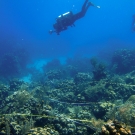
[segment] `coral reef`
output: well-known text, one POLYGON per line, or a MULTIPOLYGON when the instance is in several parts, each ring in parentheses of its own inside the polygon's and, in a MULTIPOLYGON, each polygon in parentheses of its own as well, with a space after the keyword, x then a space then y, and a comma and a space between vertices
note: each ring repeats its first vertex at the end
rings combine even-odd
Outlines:
MULTIPOLYGON (((131 135, 135 130, 134 126, 135 124, 135 73, 134 71, 126 73, 125 75, 115 74, 116 70, 113 72, 108 71, 105 65, 95 59, 89 59, 86 58, 82 59, 67 59, 66 63, 62 65, 59 60, 53 60, 44 65, 44 72, 39 72, 36 68, 28 70, 32 76, 31 82, 27 83, 19 79, 12 78, 5 83, 1 82, 0 85, 0 134, 7 135, 42 135, 46 134, 51 135, 88 135, 92 134, 113 135, 131 135)), ((16 56, 22 57, 18 53, 16 56)), ((14 62, 13 57, 9 57, 14 62)), ((18 63, 14 63, 15 65, 18 63)))
POLYGON ((99 134, 104 135, 132 135, 131 130, 123 124, 117 121, 110 121, 108 122, 103 126, 102 127, 101 133, 99 134))
POLYGON ((46 75, 49 80, 58 79, 63 79, 64 77, 65 72, 61 70, 50 70, 50 71, 46 73, 46 75))
POLYGON ((9 85, 10 91, 15 91, 19 90, 21 86, 23 83, 23 81, 18 80, 20 79, 15 78, 9 81, 9 85))
POLYGON ((112 59, 112 65, 114 72, 119 74, 123 74, 133 71, 135 68, 135 57, 134 59, 135 54, 135 50, 123 49, 116 51, 113 56, 112 59))
MULTIPOLYGON (((72 58, 69 58, 66 60, 66 64, 64 65, 72 67, 72 70, 70 72, 72 71, 72 73, 85 72, 86 73, 90 71, 91 69, 90 59, 86 57, 76 57, 72 58)), ((75 74, 71 74, 73 75, 75 74)), ((73 77, 75 76, 71 76, 73 77)))
POLYGON ((13 50, 13 52, 7 53, 2 56, 0 62, 0 74, 4 79, 6 78, 11 79, 11 78, 23 76, 25 73, 26 75, 27 69, 26 71, 27 67, 26 68, 29 58, 28 54, 26 50, 22 48, 15 48, 17 49, 13 50))
POLYGON ((105 64, 102 63, 97 61, 95 58, 93 58, 90 60, 94 70, 93 71, 93 79, 97 81, 99 81, 101 79, 106 78, 107 74, 105 71, 106 67, 105 64))
POLYGON ((56 70, 62 68, 62 66, 60 60, 56 59, 51 60, 53 61, 47 62, 48 63, 43 66, 43 70, 46 72, 49 72, 51 70, 56 70))

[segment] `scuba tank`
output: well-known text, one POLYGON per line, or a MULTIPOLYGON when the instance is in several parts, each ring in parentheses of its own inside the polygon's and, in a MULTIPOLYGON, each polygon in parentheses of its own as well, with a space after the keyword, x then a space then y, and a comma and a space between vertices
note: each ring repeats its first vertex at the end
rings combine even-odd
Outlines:
POLYGON ((57 22, 61 21, 67 18, 68 19, 70 19, 73 15, 74 14, 70 11, 71 12, 67 12, 63 14, 58 16, 56 20, 57 20, 57 22))
POLYGON ((58 16, 56 19, 56 22, 53 26, 57 34, 58 34, 62 31, 67 29, 68 26, 72 26, 73 24, 73 20, 72 22, 73 18, 73 14, 70 10, 70 12, 67 12, 58 16))

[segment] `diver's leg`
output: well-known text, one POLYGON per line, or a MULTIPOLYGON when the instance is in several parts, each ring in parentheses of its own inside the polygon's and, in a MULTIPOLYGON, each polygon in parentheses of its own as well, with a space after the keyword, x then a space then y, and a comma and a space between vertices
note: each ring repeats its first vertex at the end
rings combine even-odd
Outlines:
POLYGON ((94 6, 98 8, 101 8, 99 6, 95 6, 92 2, 88 2, 88 4, 84 6, 86 7, 81 11, 83 16, 85 16, 85 15, 87 11, 90 6, 94 6))
POLYGON ((88 9, 91 5, 91 2, 89 2, 83 11, 83 15, 84 17, 88 9))
POLYGON ((88 0, 85 0, 85 1, 82 7, 82 10, 85 10, 86 5, 88 2, 88 0))
POLYGON ((82 12, 79 12, 73 15, 73 22, 74 22, 79 19, 82 18, 82 12))
POLYGON ((78 14, 76 14, 76 15, 79 20, 80 18, 84 17, 88 9, 92 5, 91 2, 90 2, 87 4, 88 0, 86 0, 83 6, 81 12, 78 13, 78 14), (87 5, 86 4, 87 4, 87 5))
POLYGON ((88 0, 85 0, 84 4, 83 3, 82 10, 79 13, 77 13, 73 16, 74 23, 77 20, 85 16, 85 14, 91 4, 88 3, 88 0), (88 3, 88 4, 87 3, 88 3), (86 6, 87 5, 87 6, 86 6))

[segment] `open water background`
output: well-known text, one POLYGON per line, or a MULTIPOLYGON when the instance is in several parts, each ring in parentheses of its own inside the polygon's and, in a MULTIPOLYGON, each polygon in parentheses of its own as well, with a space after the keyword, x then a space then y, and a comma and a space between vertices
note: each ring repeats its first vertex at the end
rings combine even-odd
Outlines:
POLYGON ((99 9, 92 7, 91 6, 85 17, 75 22, 76 27, 72 28, 68 28, 68 30, 61 33, 59 36, 55 34, 49 35, 48 31, 53 28, 52 26, 55 22, 55 18, 61 14, 71 10, 74 14, 80 11, 83 4, 85 0, 48 0, 50 1, 42 0, 1 0, 0 3, 0 54, 1 56, 6 53, 9 52, 18 46, 24 48, 28 51, 30 56, 33 60, 59 58, 63 59, 64 58, 75 56, 99 56, 104 58, 109 56, 113 51, 119 48, 135 48, 135 33, 131 32, 132 17, 135 12, 135 0, 115 0, 111 1, 103 0, 96 0, 90 1, 97 5, 102 7, 99 9))

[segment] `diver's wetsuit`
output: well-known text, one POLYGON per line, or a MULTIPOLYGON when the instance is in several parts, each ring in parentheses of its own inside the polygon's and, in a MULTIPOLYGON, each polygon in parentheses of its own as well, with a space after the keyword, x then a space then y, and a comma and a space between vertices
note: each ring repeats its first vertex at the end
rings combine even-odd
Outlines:
POLYGON ((84 5, 83 3, 82 10, 78 13, 74 14, 73 17, 74 22, 79 19, 85 16, 86 13, 91 4, 90 1, 88 4, 88 0, 85 0, 84 5))
POLYGON ((82 9, 79 13, 73 14, 72 12, 68 12, 68 15, 62 16, 64 15, 60 15, 56 20, 56 22, 53 26, 55 30, 53 31, 54 30, 50 30, 50 34, 51 33, 55 32, 59 35, 60 32, 66 30, 68 26, 74 26, 74 22, 79 19, 85 16, 86 13, 88 9, 91 5, 94 5, 90 2, 87 1, 89 0, 85 0, 84 5, 83 3, 82 9))

